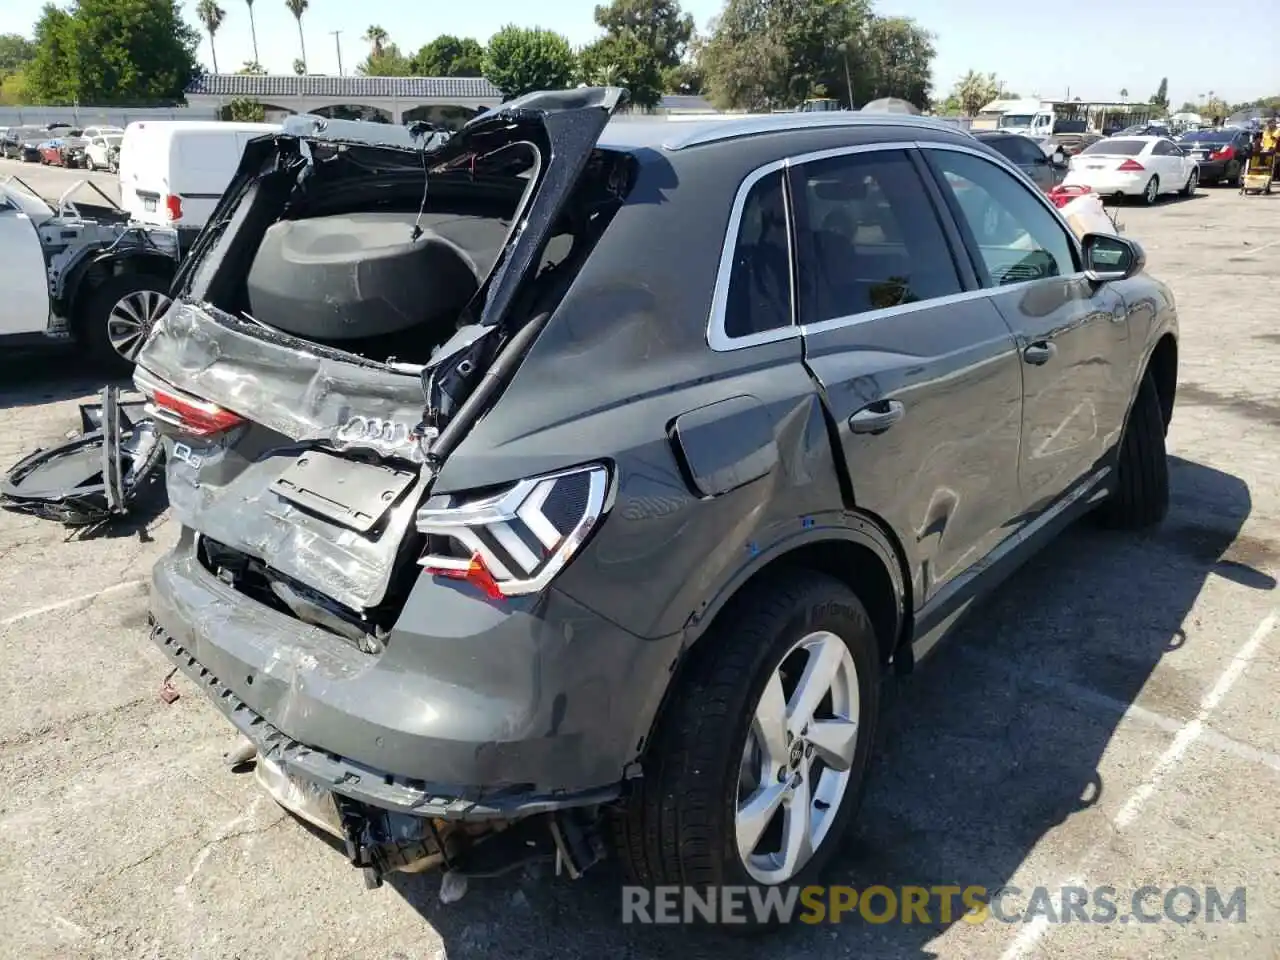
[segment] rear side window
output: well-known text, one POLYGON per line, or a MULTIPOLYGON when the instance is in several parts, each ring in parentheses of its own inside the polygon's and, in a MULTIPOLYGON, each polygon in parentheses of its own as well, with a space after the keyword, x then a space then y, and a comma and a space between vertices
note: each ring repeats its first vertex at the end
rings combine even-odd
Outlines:
POLYGON ((945 150, 932 150, 930 160, 939 171, 951 204, 972 237, 991 285, 998 286, 1072 274, 1076 271, 1073 248, 1065 229, 1034 194, 1017 179, 996 164, 969 154, 945 150))
POLYGON ((1026 166, 1047 162, 1047 157, 1043 150, 1033 141, 1023 138, 1013 138, 1012 150, 1016 163, 1026 166))
POLYGON ((736 240, 725 309, 725 332, 730 337, 741 337, 791 325, 790 262, 787 212, 785 203, 782 170, 777 170, 764 176, 752 186, 743 207, 736 240))
POLYGON ((797 228, 802 237, 799 271, 803 323, 815 323, 959 293, 963 289, 944 233, 915 167, 904 152, 888 150, 834 157, 805 164, 799 172, 800 194, 797 204, 797 228))

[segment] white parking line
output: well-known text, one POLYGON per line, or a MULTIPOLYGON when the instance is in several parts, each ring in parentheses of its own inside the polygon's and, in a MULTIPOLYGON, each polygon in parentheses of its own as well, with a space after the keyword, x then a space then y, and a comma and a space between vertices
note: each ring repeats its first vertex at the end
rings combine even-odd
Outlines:
POLYGON ((12 615, 0 620, 0 627, 6 627, 22 621, 75 606, 89 603, 101 597, 143 588, 143 593, 149 580, 142 578, 115 584, 89 594, 74 597, 12 615))
MULTIPOLYGON (((1241 677, 1277 624, 1278 614, 1272 610, 1260 623, 1207 694, 1203 697, 1196 717, 1181 727, 1170 746, 1158 760, 1144 781, 1130 794, 1113 821, 1117 830, 1122 830, 1134 820, 1165 778, 1184 758, 1188 749, 1204 734, 1209 717, 1241 677)), ((1039 914, 1033 921, 1025 926, 1001 956, 1001 960, 1022 960, 1034 950, 1052 927, 1045 914, 1039 914)), ((1088 862, 1109 843, 1109 839, 1092 845, 1079 860, 1075 878, 1063 886, 1084 886, 1083 877, 1088 862)))

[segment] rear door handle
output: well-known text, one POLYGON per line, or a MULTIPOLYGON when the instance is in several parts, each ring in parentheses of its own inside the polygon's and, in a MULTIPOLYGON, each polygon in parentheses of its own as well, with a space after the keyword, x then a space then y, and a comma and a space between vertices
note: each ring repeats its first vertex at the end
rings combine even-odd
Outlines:
POLYGON ((1026 362, 1035 365, 1043 365, 1055 356, 1057 349, 1055 343, 1048 341, 1036 341, 1027 346, 1023 352, 1023 357, 1026 362))
POLYGON ((880 400, 867 405, 850 416, 849 425, 852 432, 856 434, 877 434, 882 433, 901 420, 906 414, 905 405, 898 400, 880 400))

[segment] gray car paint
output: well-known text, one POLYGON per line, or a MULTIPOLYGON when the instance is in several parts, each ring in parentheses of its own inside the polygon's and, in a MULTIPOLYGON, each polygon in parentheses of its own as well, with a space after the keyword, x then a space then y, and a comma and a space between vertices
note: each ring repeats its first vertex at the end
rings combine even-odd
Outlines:
MULTIPOLYGON (((357 652, 348 642, 228 590, 192 559, 193 520, 174 553, 157 565, 153 614, 162 648, 191 674, 235 697, 242 730, 274 730, 286 768, 378 806, 397 806, 380 784, 422 780, 414 796, 477 797, 497 793, 529 806, 583 803, 583 790, 611 789, 632 769, 683 655, 734 591, 793 548, 842 541, 862 546, 884 565, 904 639, 928 648, 980 590, 994 582, 1105 490, 1115 440, 1151 346, 1177 326, 1171 300, 1161 286, 1139 276, 1124 282, 1125 320, 1112 319, 1116 296, 1102 289, 1104 324, 1130 325, 1130 317, 1143 316, 1140 351, 1091 332, 1109 329, 1071 308, 1070 323, 1090 332, 1031 396, 1029 421, 1020 386, 1019 331, 1048 329, 1060 312, 1032 306, 1031 289, 985 292, 801 335, 793 328, 740 349, 708 349, 708 320, 734 197, 748 174, 783 157, 902 139, 902 129, 885 122, 782 127, 671 151, 648 124, 613 125, 601 142, 634 154, 639 172, 626 204, 617 214, 490 413, 474 424, 431 482, 431 495, 462 492, 607 457, 616 465, 614 509, 544 595, 493 602, 468 585, 419 575, 380 655, 357 652), (1089 384, 1123 383, 1127 403, 1102 393, 1096 463, 1076 456, 1063 466, 1076 471, 1052 506, 1037 503, 1020 485, 1019 431, 1046 429, 1061 413, 1074 377, 1089 384), (907 398, 908 418, 880 437, 847 434, 847 415, 874 397, 907 398), (1115 368, 1100 382, 1083 373, 1098 362, 1115 368), (329 765, 323 776, 304 758, 323 752, 329 765)), ((911 137, 925 143, 968 146, 1022 178, 969 136, 939 126, 916 125, 911 137)), ((190 384, 200 364, 166 363, 165 372, 190 384)), ((216 477, 171 468, 170 483, 216 477)), ((148 366, 170 348, 151 342, 141 361, 148 366)), ((432 803, 420 809, 452 817, 458 808, 432 803)), ((299 395, 298 408, 331 416, 299 395)))

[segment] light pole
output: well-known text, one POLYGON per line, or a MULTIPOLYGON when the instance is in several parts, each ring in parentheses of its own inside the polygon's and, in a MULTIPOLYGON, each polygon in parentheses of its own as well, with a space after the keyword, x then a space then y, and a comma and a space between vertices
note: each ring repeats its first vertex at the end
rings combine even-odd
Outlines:
POLYGON ((848 42, 842 42, 838 45, 837 49, 842 55, 846 80, 846 86, 848 103, 848 107, 851 112, 854 108, 853 103, 853 94, 848 56, 848 42))
POLYGON ((343 30, 336 30, 331 32, 335 39, 335 47, 337 55, 338 68, 340 77, 344 75, 342 62, 340 42, 339 37, 343 30))

